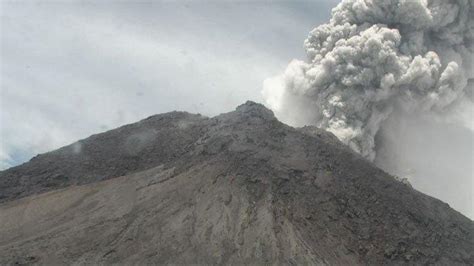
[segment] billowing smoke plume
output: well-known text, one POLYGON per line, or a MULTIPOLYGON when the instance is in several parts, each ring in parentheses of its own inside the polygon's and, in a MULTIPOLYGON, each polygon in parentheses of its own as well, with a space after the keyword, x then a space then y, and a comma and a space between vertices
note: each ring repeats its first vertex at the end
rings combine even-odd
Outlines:
POLYGON ((381 127, 382 123, 395 113, 413 114, 420 113, 441 114, 472 93, 474 74, 473 64, 474 44, 474 0, 345 0, 332 10, 332 17, 329 23, 316 27, 309 35, 304 44, 308 57, 307 61, 293 60, 282 75, 265 81, 263 94, 266 101, 280 119, 294 125, 313 124, 332 132, 358 152, 370 160, 375 160, 375 138, 381 127))

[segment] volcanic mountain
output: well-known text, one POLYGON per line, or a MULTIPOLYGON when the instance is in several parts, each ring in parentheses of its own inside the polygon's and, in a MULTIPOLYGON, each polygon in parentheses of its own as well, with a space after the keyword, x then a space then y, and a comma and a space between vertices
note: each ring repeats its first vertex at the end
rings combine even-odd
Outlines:
POLYGON ((344 145, 332 134, 314 127, 293 128, 278 121, 270 110, 257 103, 247 102, 234 111, 211 118, 183 112, 174 112, 153 116, 141 121, 90 137, 54 151, 37 156, 25 164, 0 172, 0 264, 149 264, 310 264, 323 265, 402 264, 474 265, 474 222, 452 209, 445 203, 419 192, 379 169, 344 145))

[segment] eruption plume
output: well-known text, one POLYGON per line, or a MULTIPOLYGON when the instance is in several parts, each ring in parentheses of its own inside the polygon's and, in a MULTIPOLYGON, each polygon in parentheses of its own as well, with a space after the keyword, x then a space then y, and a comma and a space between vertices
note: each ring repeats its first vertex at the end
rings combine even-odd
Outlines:
POLYGON ((293 60, 282 75, 268 79, 264 83, 263 95, 267 103, 281 120, 293 125, 313 124, 334 133, 340 139, 369 160, 374 160, 376 156, 376 136, 384 122, 395 114, 398 116, 422 114, 441 115, 454 106, 472 96, 474 80, 473 58, 474 52, 474 1, 470 0, 344 0, 332 10, 332 17, 328 23, 319 26, 312 30, 304 43, 308 58, 307 61, 293 60))

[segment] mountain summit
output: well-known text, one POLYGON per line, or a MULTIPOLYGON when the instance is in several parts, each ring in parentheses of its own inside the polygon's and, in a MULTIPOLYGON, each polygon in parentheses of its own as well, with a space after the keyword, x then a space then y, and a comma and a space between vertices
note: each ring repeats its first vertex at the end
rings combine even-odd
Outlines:
POLYGON ((234 111, 210 118, 184 112, 174 112, 152 116, 139 122, 96 135, 51 152, 37 156, 25 164, 0 172, 0 264, 163 264, 319 264, 323 265, 406 264, 474 265, 474 223, 442 202, 417 191, 379 169, 344 145, 332 134, 314 127, 292 128, 278 121, 270 110, 258 103, 246 102, 234 111))

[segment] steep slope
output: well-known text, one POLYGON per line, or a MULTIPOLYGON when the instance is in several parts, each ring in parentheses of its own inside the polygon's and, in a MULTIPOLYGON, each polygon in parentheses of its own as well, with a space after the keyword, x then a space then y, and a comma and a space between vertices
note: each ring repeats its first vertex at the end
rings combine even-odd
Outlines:
POLYGON ((474 261, 474 223, 442 202, 418 192, 399 182, 353 152, 329 133, 310 127, 295 129, 278 122, 271 112, 258 104, 247 102, 235 111, 212 118, 177 112, 155 116, 134 124, 94 136, 53 152, 39 156, 25 164, 0 173, 0 192, 4 199, 0 207, 0 264, 19 263, 55 264, 60 263, 155 263, 260 264, 264 263, 349 265, 358 264, 410 264, 431 263, 449 265, 472 265, 474 261))
POLYGON ((28 163, 0 172, 0 202, 6 201, 75 184, 86 184, 143 170, 162 164, 179 160, 180 156, 187 153, 192 145, 204 134, 204 129, 209 125, 210 119, 199 115, 194 115, 183 112, 173 112, 169 113, 153 116, 134 124, 127 125, 104 133, 95 135, 70 145, 48 153, 36 156, 28 163))

